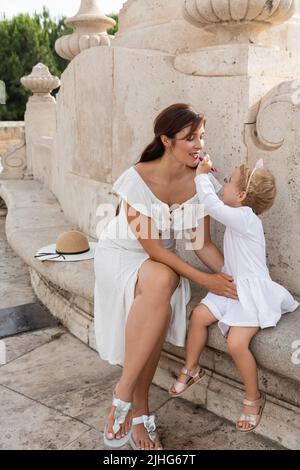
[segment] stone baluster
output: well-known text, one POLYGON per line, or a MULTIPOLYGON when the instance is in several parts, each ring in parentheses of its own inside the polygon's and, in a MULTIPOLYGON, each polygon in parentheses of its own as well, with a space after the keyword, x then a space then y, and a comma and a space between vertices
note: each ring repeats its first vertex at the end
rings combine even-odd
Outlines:
POLYGON ((60 79, 50 73, 48 67, 39 62, 32 70, 31 74, 21 78, 21 82, 25 88, 31 90, 33 94, 29 99, 26 107, 25 118, 26 149, 27 157, 27 164, 26 177, 29 178, 34 174, 34 160, 39 156, 34 154, 34 143, 44 136, 53 137, 56 130, 56 99, 49 93, 60 86, 60 79))
POLYGON ((57 40, 55 44, 55 48, 58 55, 67 60, 71 60, 82 51, 97 46, 110 46, 111 39, 106 30, 116 24, 115 20, 105 15, 98 4, 97 0, 81 0, 80 8, 77 14, 70 18, 66 19, 65 24, 75 29, 71 35, 64 35, 57 40))

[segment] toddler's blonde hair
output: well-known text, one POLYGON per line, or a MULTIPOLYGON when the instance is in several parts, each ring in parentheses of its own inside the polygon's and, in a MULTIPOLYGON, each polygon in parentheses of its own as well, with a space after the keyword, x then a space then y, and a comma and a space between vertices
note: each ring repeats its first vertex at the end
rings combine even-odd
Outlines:
POLYGON ((240 191, 247 191, 246 197, 242 203, 243 206, 249 206, 258 216, 272 207, 277 193, 275 179, 272 173, 264 168, 256 169, 251 178, 252 170, 245 165, 240 165, 240 178, 238 184, 240 191))

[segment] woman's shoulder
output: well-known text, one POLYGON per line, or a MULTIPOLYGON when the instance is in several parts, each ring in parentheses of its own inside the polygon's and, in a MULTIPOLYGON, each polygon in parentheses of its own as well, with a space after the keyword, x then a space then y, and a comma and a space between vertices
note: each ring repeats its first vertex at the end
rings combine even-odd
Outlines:
POLYGON ((145 184, 142 178, 134 167, 135 166, 131 166, 121 174, 118 178, 114 183, 112 189, 112 193, 120 196, 128 202, 133 204, 139 202, 148 206, 151 205, 151 199, 149 193, 145 184))
POLYGON ((133 165, 122 172, 115 181, 114 184, 114 185, 118 185, 124 183, 122 182, 127 182, 130 180, 134 181, 138 175, 133 165))
POLYGON ((151 178, 151 174, 153 170, 152 167, 151 163, 141 163, 143 162, 132 165, 120 174, 120 176, 116 179, 115 184, 120 182, 124 180, 132 180, 137 183, 139 182, 146 181, 151 178))
POLYGON ((132 167, 145 181, 150 180, 153 175, 154 172, 157 167, 157 162, 153 161, 154 162, 149 161, 151 162, 139 162, 132 167))

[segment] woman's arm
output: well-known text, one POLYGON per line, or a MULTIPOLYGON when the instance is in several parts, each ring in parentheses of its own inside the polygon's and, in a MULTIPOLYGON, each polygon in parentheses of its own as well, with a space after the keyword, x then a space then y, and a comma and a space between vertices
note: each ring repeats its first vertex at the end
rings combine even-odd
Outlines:
POLYGON ((220 295, 235 299, 238 299, 236 289, 233 283, 232 277, 225 274, 210 274, 204 273, 191 266, 169 250, 161 245, 158 234, 152 219, 142 215, 126 203, 125 208, 127 216, 127 220, 130 228, 144 249, 149 255, 152 260, 162 263, 168 266, 177 273, 200 285, 208 290, 220 295))
POLYGON ((224 264, 224 257, 222 253, 211 240, 210 229, 210 217, 206 216, 194 232, 195 247, 194 252, 203 263, 212 271, 216 273, 220 272, 224 264), (197 240, 201 240, 199 239, 203 238, 203 244, 201 248, 197 248, 197 240))

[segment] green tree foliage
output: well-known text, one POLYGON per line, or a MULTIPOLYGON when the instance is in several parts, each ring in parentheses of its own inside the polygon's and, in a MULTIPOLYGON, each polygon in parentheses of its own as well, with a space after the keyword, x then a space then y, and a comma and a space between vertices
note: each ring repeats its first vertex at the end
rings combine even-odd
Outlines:
MULTIPOLYGON (((61 58, 56 54, 54 46, 57 38, 65 34, 70 34, 72 30, 64 25, 64 17, 55 20, 50 17, 48 9, 44 8, 41 14, 35 14, 31 17, 26 14, 20 14, 11 19, 3 19, 0 23, 0 80, 5 81, 7 98, 5 105, 0 105, 0 120, 23 120, 26 105, 30 92, 23 87, 20 82, 20 78, 31 73, 33 66, 40 62, 44 63, 49 69, 52 74, 60 77, 69 62, 61 58)), ((117 30, 117 26, 110 30, 109 34, 114 34, 117 30)), ((113 17, 117 20, 117 15, 108 15, 113 17)))
POLYGON ((107 33, 111 35, 115 35, 117 33, 118 29, 118 15, 113 13, 108 15, 106 15, 112 18, 116 21, 116 25, 113 27, 109 29, 108 29, 107 33))

